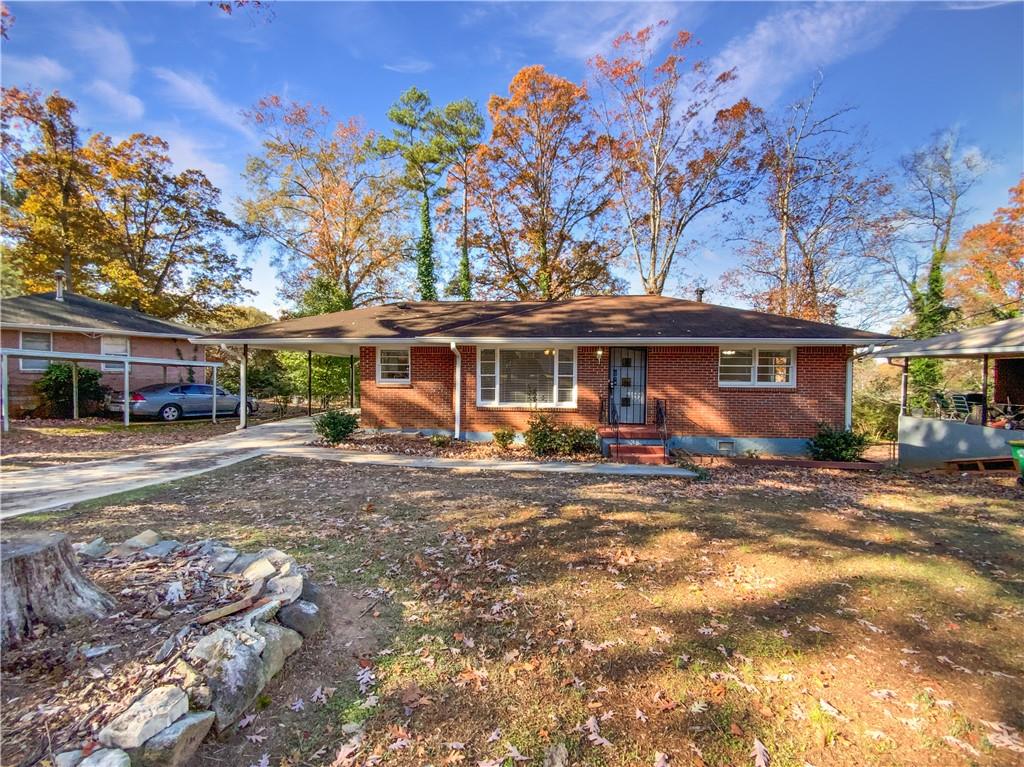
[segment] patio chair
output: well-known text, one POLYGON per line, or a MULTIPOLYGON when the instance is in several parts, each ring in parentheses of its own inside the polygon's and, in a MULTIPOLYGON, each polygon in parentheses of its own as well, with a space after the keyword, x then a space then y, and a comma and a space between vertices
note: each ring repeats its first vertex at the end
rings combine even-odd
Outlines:
POLYGON ((968 398, 968 395, 962 394, 951 394, 950 399, 953 409, 953 418, 967 422, 972 413, 972 404, 968 398))
POLYGON ((958 417, 953 407, 942 392, 932 392, 931 398, 936 407, 937 415, 940 419, 949 419, 958 417))

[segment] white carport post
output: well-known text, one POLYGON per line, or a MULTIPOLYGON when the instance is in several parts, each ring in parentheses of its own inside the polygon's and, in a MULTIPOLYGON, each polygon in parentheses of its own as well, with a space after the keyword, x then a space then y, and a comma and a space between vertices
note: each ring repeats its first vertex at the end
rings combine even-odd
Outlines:
POLYGON ((130 392, 129 367, 127 363, 123 363, 123 387, 124 391, 123 414, 123 426, 128 427, 130 423, 130 392))
POLYGON ((217 368, 214 366, 212 376, 212 423, 217 423, 217 368))
POLYGON ((9 385, 8 362, 9 358, 5 355, 0 356, 0 363, 2 378, 2 392, 0 392, 0 397, 2 397, 2 431, 7 433, 10 429, 9 414, 9 385))
POLYGON ((240 363, 239 380, 240 395, 239 412, 240 421, 237 429, 247 429, 247 374, 248 352, 248 345, 243 343, 243 350, 240 363))
POLYGON ((79 420, 79 402, 78 379, 78 365, 77 361, 72 361, 72 386, 73 390, 72 395, 73 412, 72 416, 72 420, 79 420))

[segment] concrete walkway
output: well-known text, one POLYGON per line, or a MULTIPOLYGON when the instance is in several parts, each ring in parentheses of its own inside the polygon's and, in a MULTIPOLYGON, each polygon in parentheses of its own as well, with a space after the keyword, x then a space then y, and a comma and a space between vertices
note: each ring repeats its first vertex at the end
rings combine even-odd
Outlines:
POLYGON ((666 476, 692 479, 694 472, 670 466, 636 465, 599 463, 483 460, 430 457, 342 450, 307 446, 313 436, 311 419, 304 417, 264 424, 190 444, 170 447, 131 458, 119 458, 3 473, 0 477, 0 519, 53 509, 114 494, 190 477, 263 455, 271 455, 369 465, 452 470, 591 474, 615 476, 666 476))
POLYGON ((263 424, 193 443, 169 447, 128 458, 117 458, 8 472, 0 474, 0 519, 8 518, 68 505, 204 473, 261 455, 272 449, 304 444, 313 438, 311 418, 303 417, 263 424))

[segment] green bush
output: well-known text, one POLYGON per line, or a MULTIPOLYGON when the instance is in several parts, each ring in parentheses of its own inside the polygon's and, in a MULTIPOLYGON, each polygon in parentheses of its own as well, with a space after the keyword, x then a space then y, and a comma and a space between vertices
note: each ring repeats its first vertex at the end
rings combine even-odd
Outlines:
POLYGON ((358 420, 356 416, 350 413, 341 411, 329 411, 314 419, 314 430, 330 444, 337 444, 351 435, 358 426, 358 420))
POLYGON ((429 437, 429 441, 432 446, 440 448, 446 448, 452 445, 452 437, 446 434, 434 434, 429 437))
POLYGON ((528 448, 534 455, 541 456, 556 454, 567 455, 592 452, 597 452, 599 448, 596 430, 591 428, 572 426, 559 427, 548 414, 539 413, 531 417, 524 438, 528 448))
POLYGON ((808 451, 812 459, 823 461, 859 461, 870 443, 865 435, 846 429, 836 428, 826 423, 820 423, 817 433, 814 438, 808 440, 808 451))
POLYGON ((503 427, 493 431, 493 440, 501 449, 507 449, 511 446, 515 439, 516 433, 513 429, 507 427, 503 427))
MULTIPOLYGON (((35 384, 35 389, 42 399, 44 408, 49 415, 67 418, 73 416, 73 366, 68 364, 51 363, 35 384)), ((101 372, 92 368, 78 367, 78 393, 80 414, 91 412, 97 409, 99 404, 103 402, 110 389, 100 383, 101 372)))
POLYGON ((564 454, 594 453, 599 451, 599 444, 596 430, 588 427, 568 426, 559 429, 559 453, 564 454))

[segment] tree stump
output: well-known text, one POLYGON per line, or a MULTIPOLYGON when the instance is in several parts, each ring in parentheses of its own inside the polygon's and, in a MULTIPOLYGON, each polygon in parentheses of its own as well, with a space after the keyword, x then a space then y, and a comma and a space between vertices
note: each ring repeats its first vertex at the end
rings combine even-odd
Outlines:
POLYGON ((63 625, 76 618, 99 618, 108 614, 115 604, 111 597, 92 583, 81 570, 76 556, 64 533, 33 533, 4 536, 0 543, 0 591, 2 595, 2 623, 0 627, 0 646, 7 648, 27 636, 34 624, 39 622, 53 626, 63 625))

